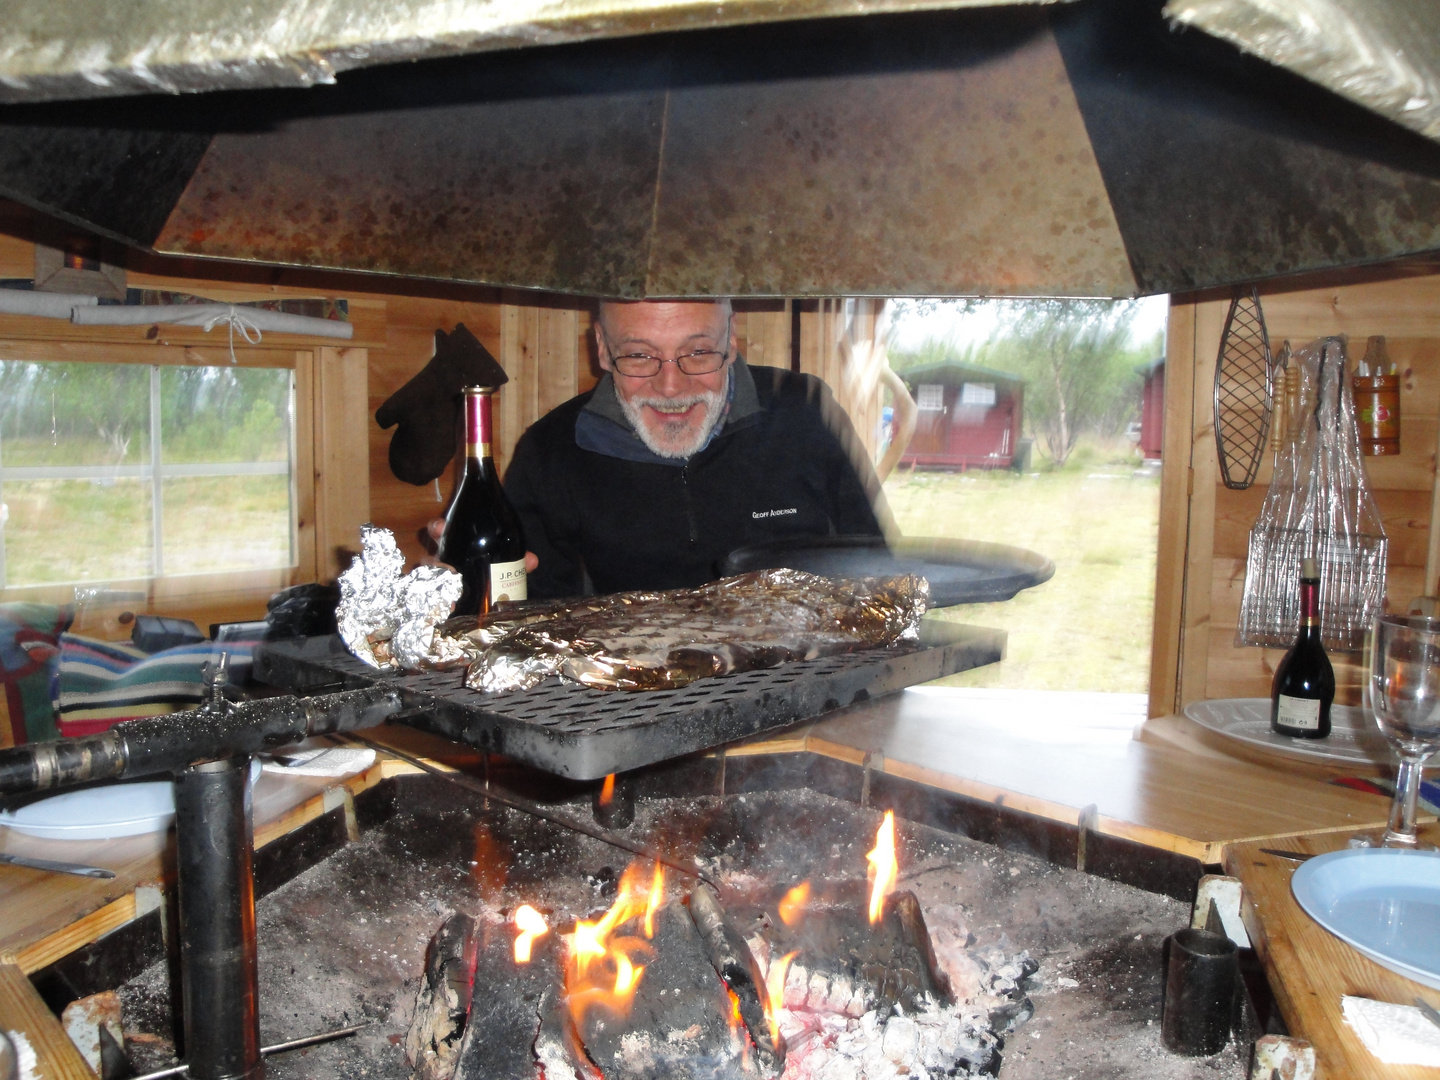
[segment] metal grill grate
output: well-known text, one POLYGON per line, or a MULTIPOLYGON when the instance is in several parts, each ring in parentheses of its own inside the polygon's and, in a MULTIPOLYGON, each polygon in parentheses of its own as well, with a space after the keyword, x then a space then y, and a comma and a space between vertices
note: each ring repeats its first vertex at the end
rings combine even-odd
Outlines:
POLYGON ((1273 396, 1274 365, 1257 289, 1253 285, 1248 294, 1239 294, 1232 300, 1223 334, 1215 372, 1214 399, 1215 436, 1222 479, 1228 488, 1245 489, 1253 483, 1262 460, 1271 419, 1273 396))
POLYGON ((309 693, 387 683, 399 688, 407 704, 404 723, 574 779, 595 779, 780 728, 846 705, 1001 659, 1004 634, 955 624, 926 622, 921 643, 899 648, 870 650, 697 681, 679 689, 637 693, 601 691, 553 679, 529 691, 492 695, 466 689, 459 671, 402 674, 381 673, 349 655, 337 636, 267 643, 256 652, 255 676, 276 686, 309 693))

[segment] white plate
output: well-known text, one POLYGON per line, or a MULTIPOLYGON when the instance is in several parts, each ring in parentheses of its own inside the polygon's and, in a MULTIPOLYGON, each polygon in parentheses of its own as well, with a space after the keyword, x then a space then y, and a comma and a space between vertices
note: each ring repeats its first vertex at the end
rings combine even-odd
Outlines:
MULTIPOLYGON (((14 812, 0 812, 0 824, 26 835, 60 840, 105 839, 146 834, 168 829, 175 814, 173 782, 166 780, 138 783, 116 784, 60 794, 28 805, 14 812)), ((261 761, 251 760, 251 783, 261 774, 261 761)))
POLYGON ((1302 864, 1292 876, 1292 891, 1299 905, 1325 929, 1389 970, 1440 991, 1440 852, 1381 849, 1348 849, 1320 855, 1302 864))
POLYGON ((1185 706, 1184 714, 1202 727, 1223 736, 1279 753, 1337 763, 1393 765, 1396 760, 1390 747, 1370 714, 1359 707, 1334 705, 1331 710, 1332 732, 1323 739, 1294 738, 1277 734, 1269 726, 1271 701, 1267 698, 1198 700, 1185 706))
POLYGON ((0 813, 0 823, 20 833, 50 839, 102 839, 144 834, 167 829, 174 816, 173 784, 167 781, 114 785, 61 794, 28 805, 12 813, 0 813))

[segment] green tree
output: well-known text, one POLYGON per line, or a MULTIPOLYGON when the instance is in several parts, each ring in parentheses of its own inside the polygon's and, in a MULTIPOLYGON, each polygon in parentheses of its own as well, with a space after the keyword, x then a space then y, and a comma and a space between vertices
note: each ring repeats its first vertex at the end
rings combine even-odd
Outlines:
POLYGON ((1082 432, 1098 429, 1107 417, 1113 422, 1118 415, 1129 415, 1116 407, 1135 398, 1135 354, 1127 347, 1131 324, 1139 309, 1134 302, 1062 298, 1018 302, 1007 332, 1013 361, 1009 368, 1027 377, 1026 410, 1033 429, 1045 442, 1046 451, 1057 468, 1064 465, 1082 432))

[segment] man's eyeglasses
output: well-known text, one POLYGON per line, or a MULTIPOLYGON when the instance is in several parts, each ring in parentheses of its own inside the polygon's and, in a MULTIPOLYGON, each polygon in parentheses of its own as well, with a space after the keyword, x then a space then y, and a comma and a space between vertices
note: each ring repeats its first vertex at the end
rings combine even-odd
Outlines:
MULTIPOLYGON (((708 349, 701 349, 680 355, 670 360, 645 353, 630 353, 616 356, 612 354, 612 364, 616 371, 623 375, 640 378, 648 378, 659 374, 664 363, 675 363, 682 373, 693 376, 711 373, 722 369, 729 358, 728 350, 724 352, 708 349)), ((725 336, 728 341, 730 331, 728 322, 725 336)))

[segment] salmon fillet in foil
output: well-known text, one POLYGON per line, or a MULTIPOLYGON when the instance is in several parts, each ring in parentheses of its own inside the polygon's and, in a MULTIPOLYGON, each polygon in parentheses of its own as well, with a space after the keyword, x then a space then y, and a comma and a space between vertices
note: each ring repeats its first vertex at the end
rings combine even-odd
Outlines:
POLYGON ((478 619, 453 619, 436 629, 436 652, 449 657, 472 656, 464 682, 473 689, 496 692, 527 689, 554 675, 597 688, 636 691, 676 688, 698 679, 918 639, 918 624, 928 606, 928 582, 917 576, 853 579, 829 578, 789 569, 755 571, 690 589, 634 592, 500 608, 478 619))

